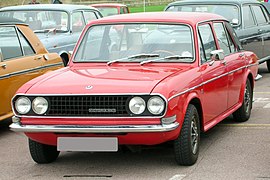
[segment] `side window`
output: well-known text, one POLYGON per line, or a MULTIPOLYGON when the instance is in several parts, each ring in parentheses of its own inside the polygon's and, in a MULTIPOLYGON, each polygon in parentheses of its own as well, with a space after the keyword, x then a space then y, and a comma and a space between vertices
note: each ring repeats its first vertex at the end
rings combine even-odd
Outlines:
POLYGON ((205 63, 207 61, 205 55, 202 43, 201 36, 199 36, 199 49, 201 64, 205 63))
POLYGON ((231 53, 233 53, 237 52, 237 48, 235 46, 231 37, 229 33, 227 32, 229 44, 230 49, 231 53))
POLYGON ((250 7, 251 6, 245 5, 247 6, 243 6, 243 19, 244 27, 246 28, 251 27, 256 25, 253 17, 252 14, 250 7))
POLYGON ((26 56, 30 55, 34 55, 35 53, 32 47, 31 46, 22 34, 21 32, 17 33, 19 34, 19 36, 22 48, 23 48, 24 54, 26 56))
POLYGON ((124 14, 125 12, 123 7, 120 7, 120 14, 124 14))
POLYGON ((18 37, 16 31, 15 27, 10 27, 6 26, 4 27, 0 27, 0 47, 4 61, 10 60, 10 59, 23 56, 23 55, 18 37))
POLYGON ((230 48, 229 41, 228 41, 226 32, 224 28, 223 23, 214 23, 213 26, 214 24, 214 28, 218 41, 218 43, 220 47, 224 52, 225 56, 230 54, 231 53, 230 48))
POLYGON ((85 11, 84 14, 84 18, 85 16, 86 23, 88 23, 92 20, 98 19, 97 18, 94 12, 89 11, 85 11))
MULTIPOLYGON (((231 23, 226 22, 225 25, 226 23, 226 29, 227 29, 229 34, 231 35, 230 38, 231 42, 235 41, 234 42, 236 45, 237 46, 233 48, 235 48, 235 52, 239 50, 243 49, 241 44, 234 30, 230 24, 231 23)), ((231 49, 232 51, 232 48, 231 49)))
POLYGON ((128 13, 128 11, 127 7, 124 7, 124 13, 128 13))
POLYGON ((216 50, 216 45, 215 43, 213 34, 211 28, 209 24, 203 24, 205 25, 200 25, 199 28, 199 34, 201 38, 204 51, 205 57, 206 60, 210 60, 211 58, 211 51, 216 50))
POLYGON ((266 24, 267 22, 267 20, 260 6, 254 5, 252 6, 251 6, 253 11, 258 24, 266 24))
POLYGON ((101 13, 96 11, 94 12, 97 18, 98 19, 103 17, 101 13))
POLYGON ((82 13, 83 12, 76 12, 72 14, 72 31, 75 32, 81 32, 85 25, 84 19, 82 13))

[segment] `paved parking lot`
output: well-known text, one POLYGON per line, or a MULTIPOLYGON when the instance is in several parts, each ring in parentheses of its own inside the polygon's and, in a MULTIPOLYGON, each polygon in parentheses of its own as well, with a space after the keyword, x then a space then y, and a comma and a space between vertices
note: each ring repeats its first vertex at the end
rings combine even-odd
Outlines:
POLYGON ((35 164, 30 157, 27 144, 27 139, 23 134, 11 132, 5 125, 1 125, 0 132, 0 179, 100 179, 165 179, 169 180, 192 179, 205 179, 209 180, 213 179, 257 179, 259 180, 270 179, 270 73, 267 73, 265 64, 260 65, 260 74, 264 77, 256 82, 256 86, 254 94, 254 101, 251 119, 244 123, 235 123, 230 117, 218 125, 202 136, 200 150, 199 161, 192 167, 177 166, 174 160, 171 144, 167 144, 144 149, 139 153, 134 153, 127 151, 122 151, 115 153, 78 153, 70 152, 62 153, 55 163, 44 165, 35 164))

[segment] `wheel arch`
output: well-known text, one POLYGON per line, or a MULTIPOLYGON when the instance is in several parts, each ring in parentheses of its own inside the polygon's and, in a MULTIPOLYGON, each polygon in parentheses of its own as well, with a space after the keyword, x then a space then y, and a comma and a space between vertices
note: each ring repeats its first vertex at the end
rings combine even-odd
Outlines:
POLYGON ((239 101, 241 104, 242 102, 244 97, 244 93, 246 84, 246 81, 249 80, 250 82, 252 94, 254 89, 255 84, 255 80, 251 72, 249 72, 246 77, 243 81, 240 94, 239 101))
POLYGON ((200 120, 199 122, 200 124, 200 128, 202 132, 204 128, 203 127, 203 114, 202 105, 200 99, 197 97, 195 97, 191 99, 189 103, 190 104, 194 105, 196 108, 198 112, 200 120))
POLYGON ((186 100, 183 106, 183 118, 185 115, 189 104, 191 104, 195 106, 198 112, 200 120, 199 122, 200 124, 200 128, 201 130, 205 129, 203 127, 204 123, 203 112, 202 104, 198 92, 191 92, 193 93, 186 94, 180 99, 186 99, 186 100))

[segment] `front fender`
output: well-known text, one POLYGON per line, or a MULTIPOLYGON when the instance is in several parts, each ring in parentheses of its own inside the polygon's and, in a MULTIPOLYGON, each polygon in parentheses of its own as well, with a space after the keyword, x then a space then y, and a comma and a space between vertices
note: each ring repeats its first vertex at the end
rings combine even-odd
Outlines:
POLYGON ((179 132, 177 133, 180 133, 184 119, 187 109, 188 105, 195 99, 198 99, 200 102, 200 99, 199 92, 195 90, 196 91, 189 92, 178 96, 171 99, 169 99, 168 104, 168 111, 166 115, 167 116, 171 116, 176 115, 177 119, 177 121, 179 124, 179 132))

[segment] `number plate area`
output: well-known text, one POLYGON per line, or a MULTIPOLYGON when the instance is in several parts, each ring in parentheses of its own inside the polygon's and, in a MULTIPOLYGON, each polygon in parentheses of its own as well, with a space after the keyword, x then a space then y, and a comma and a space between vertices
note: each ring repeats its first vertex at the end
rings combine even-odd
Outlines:
POLYGON ((88 152, 86 151, 93 152, 114 152, 118 151, 118 139, 115 137, 59 137, 57 140, 57 150, 60 151, 81 151, 88 152))

